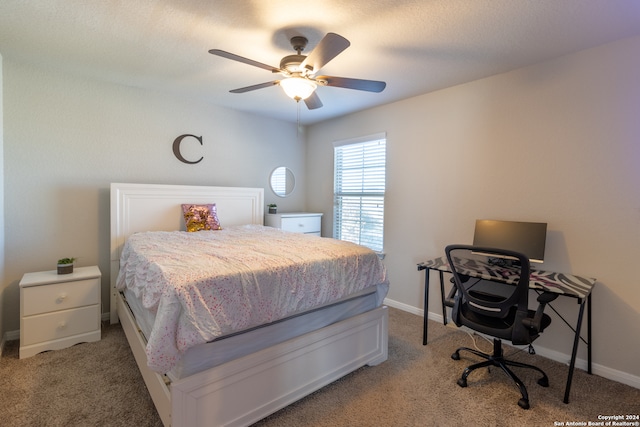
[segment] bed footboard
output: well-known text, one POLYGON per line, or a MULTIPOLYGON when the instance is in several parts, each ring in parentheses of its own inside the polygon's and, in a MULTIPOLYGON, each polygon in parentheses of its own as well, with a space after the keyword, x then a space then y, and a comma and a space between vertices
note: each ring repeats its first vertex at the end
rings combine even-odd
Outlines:
POLYGON ((174 382, 168 387, 164 384, 163 377, 147 368, 143 341, 134 325, 125 327, 125 323, 134 322, 127 306, 120 295, 118 307, 120 318, 144 379, 165 426, 246 426, 263 418, 365 365, 376 365, 386 360, 388 355, 388 309, 383 306, 235 360, 174 382))

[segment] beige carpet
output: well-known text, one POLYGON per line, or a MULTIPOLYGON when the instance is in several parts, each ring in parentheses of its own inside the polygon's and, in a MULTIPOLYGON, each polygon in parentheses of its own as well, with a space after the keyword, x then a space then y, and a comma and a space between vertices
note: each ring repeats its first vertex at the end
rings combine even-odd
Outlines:
MULTIPOLYGON (((514 356, 520 360, 536 364, 548 373, 551 383, 549 388, 538 387, 536 374, 520 369, 516 371, 528 387, 531 403, 531 410, 523 410, 517 406, 519 392, 498 369, 478 371, 469 377, 469 387, 462 389, 455 382, 465 366, 471 363, 470 357, 454 362, 449 355, 459 346, 473 346, 468 334, 432 322, 429 329, 430 341, 428 346, 421 346, 421 317, 390 308, 389 361, 375 367, 365 367, 259 422, 255 426, 456 426, 467 425, 490 426, 553 426, 557 423, 598 421, 598 415, 640 414, 640 390, 576 370, 570 405, 562 402, 567 371, 564 365, 522 352, 514 356)), ((160 426, 161 422, 146 391, 123 333, 119 325, 103 327, 103 339, 99 342, 78 345, 68 349, 41 354, 19 361, 17 341, 8 343, 0 363, 0 426, 160 426)), ((480 338, 478 345, 487 352, 492 348, 490 344, 480 338)))

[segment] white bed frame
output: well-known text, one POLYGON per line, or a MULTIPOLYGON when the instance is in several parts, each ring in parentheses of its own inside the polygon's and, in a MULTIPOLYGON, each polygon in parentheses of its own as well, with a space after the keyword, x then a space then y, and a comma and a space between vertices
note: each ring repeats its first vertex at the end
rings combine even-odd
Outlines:
POLYGON ((246 426, 259 420, 365 365, 377 365, 387 359, 388 339, 387 333, 388 313, 384 306, 342 321, 168 384, 165 377, 148 368, 145 350, 146 343, 127 304, 115 287, 121 250, 128 236, 139 231, 184 230, 181 207, 183 203, 216 203, 221 225, 263 224, 264 189, 260 188, 215 187, 136 184, 123 184, 113 183, 111 189, 111 322, 116 324, 120 320, 139 368, 164 426, 246 426))

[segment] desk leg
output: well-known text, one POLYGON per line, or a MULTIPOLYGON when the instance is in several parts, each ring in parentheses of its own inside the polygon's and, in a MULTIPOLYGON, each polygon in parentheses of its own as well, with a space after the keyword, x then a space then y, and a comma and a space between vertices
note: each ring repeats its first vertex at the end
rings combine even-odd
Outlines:
POLYGON ((591 292, 587 298, 587 342, 588 364, 588 368, 587 370, 589 374, 592 374, 592 349, 591 345, 592 335, 592 305, 591 292))
POLYGON ((425 268, 424 296, 424 307, 423 330, 423 345, 427 345, 428 323, 428 318, 429 296, 429 282, 430 270, 425 268))
POLYGON ((582 320, 584 312, 584 308, 586 303, 586 299, 584 299, 580 302, 580 306, 579 313, 576 328, 574 341, 568 376, 565 390, 564 401, 565 405, 569 403, 569 397, 573 374, 575 366, 575 363, 580 336, 582 320))
POLYGON ((444 273, 441 271, 439 271, 440 286, 441 294, 441 302, 442 308, 443 324, 447 326, 447 320, 446 311, 445 300, 444 279, 444 273))

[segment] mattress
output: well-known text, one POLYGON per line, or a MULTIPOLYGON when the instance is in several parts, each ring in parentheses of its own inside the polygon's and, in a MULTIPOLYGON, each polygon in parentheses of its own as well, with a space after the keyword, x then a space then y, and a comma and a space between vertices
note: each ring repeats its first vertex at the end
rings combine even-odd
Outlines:
POLYGON ((192 370, 190 362, 182 363, 189 349, 227 337, 226 342, 240 341, 240 332, 247 332, 262 325, 273 326, 276 335, 285 339, 304 333, 291 325, 305 312, 316 319, 309 323, 311 330, 380 305, 388 289, 385 269, 375 253, 364 247, 337 240, 287 232, 263 226, 249 225, 222 230, 193 233, 179 232, 153 232, 139 233, 130 237, 123 248, 117 285, 125 294, 148 340, 146 351, 149 367, 160 373, 174 372, 175 376, 182 377, 192 370), (319 307, 329 307, 330 314, 313 314, 319 307))
MULTIPOLYGON (((382 284, 367 289, 357 294, 336 302, 265 325, 258 326, 245 331, 218 338, 211 342, 197 345, 188 349, 176 364, 165 374, 173 381, 186 377, 294 338, 381 306, 388 291, 388 285, 382 284)), ((145 338, 150 334, 154 319, 154 314, 143 307, 140 300, 129 290, 125 290, 123 294, 141 332, 145 338)))

